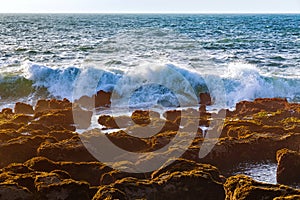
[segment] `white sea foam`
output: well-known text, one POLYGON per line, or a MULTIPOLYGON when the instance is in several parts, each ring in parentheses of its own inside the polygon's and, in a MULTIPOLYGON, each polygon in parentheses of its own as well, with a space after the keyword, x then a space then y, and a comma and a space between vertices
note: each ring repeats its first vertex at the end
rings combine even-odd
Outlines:
MULTIPOLYGON (((104 69, 98 66, 88 65, 81 67, 52 68, 35 64, 30 64, 24 68, 24 75, 26 79, 32 80, 34 88, 46 88, 52 97, 61 98, 67 98, 71 100, 77 99, 81 96, 86 95, 90 96, 100 90, 109 91, 113 91, 120 97, 131 92, 129 103, 133 106, 141 106, 159 104, 167 106, 178 106, 179 101, 187 103, 192 100, 193 95, 197 96, 201 92, 211 92, 214 99, 217 101, 221 95, 226 96, 226 107, 233 107, 238 102, 242 100, 251 100, 261 97, 284 97, 291 101, 295 101, 299 102, 300 94, 300 79, 294 78, 286 78, 266 75, 253 65, 241 63, 232 63, 228 65, 227 71, 220 76, 219 71, 202 74, 200 69, 190 67, 177 64, 165 64, 164 63, 143 63, 139 66, 129 69, 113 67, 104 69), (225 92, 221 91, 224 86, 225 92), (193 87, 193 91, 189 90, 193 87)), ((128 102, 119 102, 120 106, 128 104, 128 102)), ((5 82, 2 76, 1 83, 5 82)))

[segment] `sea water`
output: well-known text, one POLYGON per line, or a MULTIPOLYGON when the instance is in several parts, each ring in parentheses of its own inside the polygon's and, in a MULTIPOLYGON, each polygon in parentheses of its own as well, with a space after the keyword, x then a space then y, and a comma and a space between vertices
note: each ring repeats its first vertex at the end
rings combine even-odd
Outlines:
POLYGON ((218 15, 162 14, 143 15, 135 14, 118 14, 114 15, 102 14, 0 14, 0 87, 1 107, 9 106, 16 101, 21 100, 30 102, 40 98, 67 98, 73 101, 84 95, 92 96, 98 90, 111 91, 120 96, 131 92, 129 101, 119 102, 120 107, 129 104, 136 107, 140 107, 158 104, 165 106, 175 106, 189 102, 188 94, 192 92, 191 97, 212 89, 208 85, 218 85, 222 83, 220 87, 221 94, 216 93, 214 98, 219 99, 221 95, 226 99, 225 106, 232 107, 241 100, 252 100, 259 97, 283 97, 292 102, 300 102, 300 15, 258 15, 222 14, 218 15))

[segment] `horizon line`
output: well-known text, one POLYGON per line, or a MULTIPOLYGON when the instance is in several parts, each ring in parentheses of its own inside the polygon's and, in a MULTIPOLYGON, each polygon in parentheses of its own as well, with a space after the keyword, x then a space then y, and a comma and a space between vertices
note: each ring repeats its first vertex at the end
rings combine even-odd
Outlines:
POLYGON ((230 11, 220 12, 216 11, 202 12, 182 12, 167 11, 161 12, 148 12, 130 11, 126 11, 118 12, 114 11, 102 12, 79 12, 73 11, 75 12, 0 12, 0 14, 300 14, 300 12, 274 12, 270 11, 262 12, 240 12, 230 11))

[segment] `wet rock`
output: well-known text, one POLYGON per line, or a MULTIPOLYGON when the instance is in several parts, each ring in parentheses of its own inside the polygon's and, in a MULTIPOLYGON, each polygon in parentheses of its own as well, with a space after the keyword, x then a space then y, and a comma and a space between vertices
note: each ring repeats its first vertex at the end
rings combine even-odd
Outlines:
POLYGON ((244 175, 235 175, 237 176, 229 177, 224 185, 224 187, 226 195, 226 200, 231 200, 235 199, 242 200, 254 199, 256 200, 261 199, 268 200, 272 200, 277 197, 283 197, 289 195, 300 194, 300 190, 297 190, 286 186, 280 185, 274 185, 270 184, 262 183, 255 181, 251 178, 244 175))
POLYGON ((217 167, 222 169, 231 168, 232 166, 244 161, 251 162, 249 161, 260 162, 265 160, 269 160, 273 162, 277 162, 274 155, 276 155, 276 151, 288 146, 292 149, 298 149, 298 145, 300 141, 300 134, 296 133, 291 134, 287 133, 283 135, 279 135, 270 133, 266 133, 260 134, 254 133, 243 138, 238 139, 234 138, 222 138, 217 142, 213 139, 205 139, 208 146, 211 142, 213 148, 209 152, 207 156, 203 158, 201 158, 201 162, 205 163, 209 163, 217 167))
POLYGON ((111 103, 111 94, 112 96, 111 92, 107 92, 100 90, 100 92, 99 90, 95 96, 95 107, 109 107, 111 103))
POLYGON ((34 199, 34 195, 26 188, 22 187, 17 184, 13 183, 1 183, 0 186, 0 196, 1 200, 32 200, 34 199))
POLYGON ((24 165, 29 166, 27 167, 36 171, 45 172, 52 172, 58 174, 62 173, 56 173, 57 170, 62 171, 66 173, 73 179, 79 181, 83 181, 87 182, 91 185, 94 186, 98 186, 100 183, 101 176, 106 173, 112 170, 112 169, 99 162, 55 162, 48 159, 44 157, 35 157, 25 162, 24 165))
POLYGON ((77 128, 82 129, 87 129, 91 124, 91 118, 93 114, 93 112, 91 111, 84 110, 79 107, 73 107, 72 110, 72 116, 74 120, 74 124, 75 123, 77 128))
POLYGON ((203 105, 212 105, 212 101, 211 97, 209 93, 200 93, 200 104, 203 105))
POLYGON ((196 169, 189 171, 183 171, 181 172, 177 171, 172 173, 168 172, 162 174, 152 180, 132 178, 126 178, 119 180, 112 184, 107 186, 102 186, 96 194, 92 200, 108 199, 112 198, 131 199, 206 199, 223 200, 225 196, 224 191, 222 184, 212 179, 210 175, 205 173, 202 171, 196 169))
POLYGON ((32 106, 31 105, 19 102, 18 102, 15 104, 14 111, 17 114, 34 114, 34 111, 32 106))
POLYGON ((54 162, 44 157, 35 157, 33 158, 28 160, 23 164, 29 168, 34 170, 35 171, 46 172, 50 172, 57 169, 60 169, 60 166, 54 162))
POLYGON ((55 110, 58 110, 72 108, 72 104, 69 100, 65 99, 61 100, 52 99, 50 100, 39 100, 36 105, 35 108, 34 113, 36 114, 40 112, 55 110))
POLYGON ((50 106, 49 105, 49 101, 47 100, 38 100, 37 104, 36 102, 35 111, 34 109, 35 113, 42 112, 48 110, 49 110, 50 106))
POLYGON ((64 140, 54 143, 44 143, 40 145, 37 151, 37 156, 40 156, 48 158, 51 160, 56 161, 66 161, 79 162, 83 162, 96 161, 96 159, 90 154, 82 143, 80 138, 78 137, 74 137, 68 140, 64 140))
POLYGON ((107 115, 101 115, 100 117, 99 115, 98 122, 99 124, 106 127, 108 129, 115 129, 126 128, 131 125, 132 125, 132 120, 127 116, 122 116, 114 117, 107 115))
POLYGON ((78 99, 75 100, 75 104, 80 105, 80 107, 85 108, 90 110, 94 108, 95 108, 95 103, 93 98, 85 95, 83 96, 82 96, 78 99))
POLYGON ((181 158, 170 158, 165 164, 151 174, 151 178, 153 179, 160 176, 161 174, 168 173, 178 172, 187 171, 197 170, 207 174, 209 176, 215 181, 218 182, 222 182, 221 177, 220 179, 220 174, 219 170, 215 167, 211 165, 198 163, 194 161, 181 158))
POLYGON ((109 134, 106 135, 109 140, 117 146, 127 151, 136 152, 141 151, 147 148, 148 146, 147 142, 143 140, 140 138, 132 136, 123 131, 120 131, 116 132, 109 134))
POLYGON ((167 111, 162 115, 167 119, 165 120, 173 121, 173 122, 178 118, 181 116, 181 111, 175 110, 171 111, 167 111))
POLYGON ((11 121, 14 123, 18 123, 27 124, 34 118, 31 116, 26 115, 22 114, 18 114, 20 115, 15 115, 12 119, 11 121))
POLYGON ((300 195, 289 195, 285 197, 277 197, 272 200, 299 200, 300 199, 300 195))
POLYGON ((131 118, 135 124, 143 125, 147 125, 150 124, 151 120, 152 119, 156 118, 160 118, 160 114, 156 112, 152 111, 141 110, 137 110, 132 113, 131 118))
POLYGON ((1 124, 0 125, 0 130, 1 128, 3 132, 3 129, 7 129, 18 130, 21 126, 22 128, 23 124, 12 122, 5 122, 1 124))
POLYGON ((33 171, 32 169, 31 169, 27 166, 21 163, 12 163, 10 164, 6 167, 2 168, 0 171, 2 173, 6 172, 10 172, 14 173, 19 174, 29 173, 33 171))
POLYGON ((54 137, 57 141, 60 141, 70 139, 75 136, 78 136, 78 134, 72 131, 68 130, 56 130, 58 131, 52 130, 54 131, 50 131, 48 134, 48 136, 54 137))
POLYGON ((277 171, 277 182, 283 184, 291 185, 300 183, 300 170, 299 172, 300 166, 300 153, 295 151, 293 151, 286 149, 282 149, 278 151, 277 152, 277 156, 276 154, 278 164, 277 171))
POLYGON ((52 109, 60 109, 58 110, 72 108, 72 103, 67 99, 65 98, 62 100, 51 99, 49 102, 49 108, 52 109))
POLYGON ((151 173, 137 173, 138 171, 133 163, 128 161, 120 161, 122 162, 117 162, 112 165, 112 169, 101 175, 100 181, 100 185, 109 185, 117 181, 127 177, 131 177, 135 178, 140 179, 150 178, 151 173), (127 169, 131 169, 129 170, 134 172, 132 173, 124 172, 124 170, 130 171, 127 169))
MULTIPOLYGON (((56 126, 59 125, 69 130, 73 130, 73 127, 74 123, 79 128, 80 128, 84 129, 89 127, 91 123, 92 112, 83 110, 79 107, 78 106, 76 107, 69 107, 62 109, 55 109, 49 108, 50 110, 45 111, 36 113, 34 117, 35 117, 35 123, 38 123, 48 127, 56 126)), ((52 107, 56 108, 59 106, 54 106, 52 107)), ((63 105, 58 104, 58 105, 63 106, 63 105)))
POLYGON ((69 179, 63 179, 58 175, 54 173, 45 173, 47 174, 42 174, 37 176, 34 183, 36 188, 37 192, 38 199, 49 200, 56 199, 60 199, 65 200, 72 199, 89 200, 89 184, 85 182, 73 181, 75 180, 69 179))
POLYGON ((243 101, 236 104, 236 109, 232 114, 236 116, 243 116, 252 115, 259 112, 263 111, 268 112, 275 112, 279 110, 289 110, 289 105, 286 99, 276 98, 260 98, 256 99, 252 102, 247 101, 243 101))
POLYGON ((13 110, 10 108, 6 108, 2 109, 1 113, 5 115, 12 115, 13 114, 13 110))
POLYGON ((31 122, 33 123, 30 123, 24 126, 21 126, 18 130, 19 133, 26 135, 44 135, 48 133, 49 131, 50 133, 50 129, 44 125, 36 122, 31 122), (38 134, 33 134, 37 132, 38 132, 38 134))
POLYGON ((8 129, 1 130, 0 128, 0 141, 3 142, 16 138, 20 136, 21 136, 21 134, 16 132, 17 131, 9 129, 7 130, 8 129))
POLYGON ((56 140, 55 139, 50 137, 42 136, 38 136, 30 137, 23 136, 16 138, 0 144, 0 155, 1 159, 0 162, 0 166, 3 167, 11 163, 16 162, 24 162, 29 159, 36 156, 38 147, 39 147, 41 143, 48 141, 52 142, 56 140))
POLYGON ((60 168, 65 171, 69 173, 72 179, 79 181, 83 181, 87 182, 92 186, 99 186, 100 184, 100 180, 102 175, 112 170, 112 169, 99 162, 81 162, 77 163, 71 162, 62 162, 60 163, 59 163, 61 167, 60 168))

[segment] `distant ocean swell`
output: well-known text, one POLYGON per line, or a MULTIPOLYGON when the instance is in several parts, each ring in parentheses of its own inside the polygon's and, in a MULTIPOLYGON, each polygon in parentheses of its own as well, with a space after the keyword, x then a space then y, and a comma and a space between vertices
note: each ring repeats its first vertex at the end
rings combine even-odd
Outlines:
POLYGON ((60 68, 52 68, 45 66, 33 64, 27 66, 21 74, 15 75, 2 75, 0 78, 0 90, 2 106, 8 102, 15 101, 22 99, 27 101, 40 98, 66 98, 73 100, 77 99, 84 95, 91 96, 100 90, 109 91, 120 93, 128 91, 133 88, 139 88, 132 96, 129 103, 142 106, 144 105, 167 102, 166 106, 178 106, 178 101, 174 97, 174 93, 178 93, 185 88, 173 75, 172 77, 166 68, 170 68, 178 73, 187 80, 193 89, 195 94, 202 92, 208 92, 207 86, 203 77, 209 77, 205 81, 210 80, 212 84, 219 79, 224 83, 227 107, 234 107, 235 103, 244 100, 251 100, 261 97, 281 97, 286 98, 292 102, 300 102, 300 78, 290 78, 270 76, 261 73, 258 68, 253 65, 240 63, 231 63, 223 74, 218 75, 201 74, 195 69, 184 68, 171 64, 167 64, 154 68, 144 68, 137 73, 129 73, 123 69, 116 70, 109 69, 105 70, 97 67, 90 67, 80 68, 76 67, 60 68), (165 83, 163 86, 159 85, 147 85, 147 78, 154 76, 156 81, 165 83), (76 90, 74 94, 74 88, 80 86, 80 91, 76 90), (121 79, 125 84, 117 84, 121 79), (139 87, 139 83, 144 83, 144 87, 139 87))

